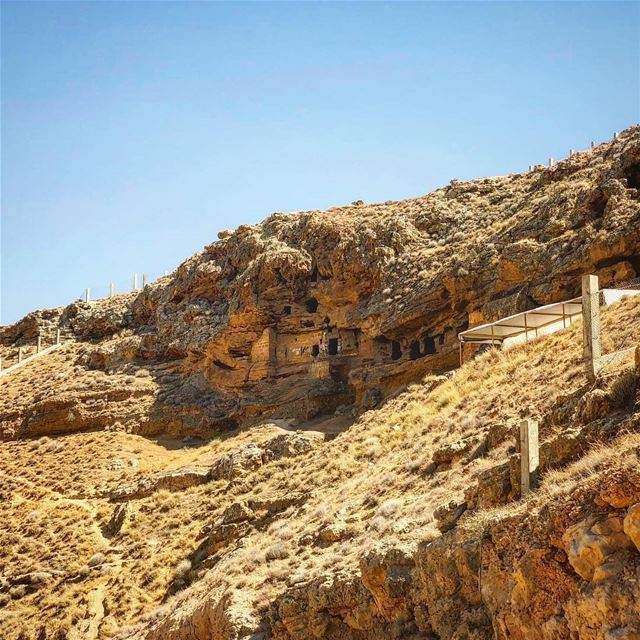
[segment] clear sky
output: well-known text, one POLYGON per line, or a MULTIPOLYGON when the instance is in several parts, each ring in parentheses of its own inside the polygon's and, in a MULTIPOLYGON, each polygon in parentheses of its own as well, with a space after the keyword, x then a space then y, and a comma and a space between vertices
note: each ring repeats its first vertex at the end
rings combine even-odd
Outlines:
POLYGON ((326 207, 355 200, 380 201, 421 195, 456 178, 461 179, 514 172, 604 139, 639 120, 639 3, 518 2, 402 3, 2 2, 2 271, 1 322, 7 324, 36 308, 66 304, 78 298, 86 286, 104 296, 110 281, 130 287, 133 271, 159 275, 215 239, 217 231, 260 220, 273 212, 326 207))

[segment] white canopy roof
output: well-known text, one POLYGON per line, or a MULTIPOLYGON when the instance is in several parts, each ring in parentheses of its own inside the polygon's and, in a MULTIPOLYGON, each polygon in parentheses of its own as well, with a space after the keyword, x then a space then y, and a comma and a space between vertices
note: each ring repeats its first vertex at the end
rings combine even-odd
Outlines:
MULTIPOLYGON (((463 342, 490 343, 501 343, 508 339, 515 339, 521 337, 526 340, 530 336, 535 336, 553 332, 570 325, 576 318, 582 315, 582 296, 568 300, 550 304, 509 316, 492 323, 484 324, 467 330, 458 334, 459 340, 463 342)), ((640 290, 632 289, 602 289, 602 302, 606 305, 619 300, 626 296, 640 294, 640 290)))

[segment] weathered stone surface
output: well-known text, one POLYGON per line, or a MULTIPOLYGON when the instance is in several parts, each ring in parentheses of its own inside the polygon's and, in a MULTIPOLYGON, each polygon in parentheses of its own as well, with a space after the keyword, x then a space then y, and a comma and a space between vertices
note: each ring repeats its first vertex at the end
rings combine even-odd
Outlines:
POLYGON ((142 498, 162 489, 173 491, 178 491, 207 482, 211 477, 210 469, 206 467, 192 466, 159 473, 152 476, 142 476, 138 482, 118 487, 112 490, 107 490, 106 495, 113 501, 122 501, 142 498))
POLYGON ((463 514, 467 508, 467 502, 457 503, 453 501, 439 507, 434 512, 434 518, 436 519, 438 528, 443 533, 452 529, 463 514))
POLYGON ((307 453, 324 440, 322 434, 297 432, 295 433, 284 433, 273 438, 260 446, 250 443, 225 455, 214 462, 209 472, 209 478, 214 479, 223 479, 230 480, 255 470, 264 464, 285 457, 293 457, 307 453))
MULTIPOLYGON (((639 129, 633 128, 591 152, 573 156, 551 169, 451 184, 426 196, 399 202, 348 205, 323 212, 275 213, 259 224, 239 226, 182 263, 175 272, 152 283, 140 291, 93 302, 76 302, 63 309, 35 312, 13 326, 0 328, 0 344, 12 346, 32 339, 39 330, 61 328, 77 340, 98 342, 83 364, 114 375, 117 368, 149 362, 176 366, 170 379, 153 378, 159 387, 131 421, 131 429, 146 433, 164 432, 202 434, 247 424, 264 417, 308 419, 357 402, 363 409, 375 406, 404 386, 421 380, 427 374, 447 372, 458 365, 457 333, 471 323, 579 294, 579 273, 599 273, 603 287, 637 276, 640 235, 637 189, 625 186, 636 181, 639 129)), ((66 432, 90 428, 79 403, 49 403, 34 409, 28 401, 17 411, 0 411, 0 432, 4 439, 47 432, 53 427, 41 414, 54 415, 66 432)), ((606 411, 606 400, 598 391, 584 406, 585 421, 606 411)), ((110 414, 119 401, 113 396, 110 414)))
POLYGON ((594 516, 571 527, 564 533, 563 539, 569 562, 576 572, 585 580, 599 581, 605 577, 609 577, 609 572, 616 572, 616 567, 621 568, 621 557, 613 557, 617 552, 627 550, 631 545, 631 540, 624 530, 623 525, 623 519, 619 516, 613 515, 603 519, 599 519, 594 516), (603 569, 607 563, 611 566, 603 569), (602 576, 602 570, 606 575, 602 576))
POLYGON ((624 519, 623 526, 624 532, 634 544, 640 552, 640 503, 637 504, 630 506, 624 519))
POLYGON ((432 462, 437 465, 448 465, 461 459, 471 449, 472 443, 471 439, 466 439, 447 444, 433 452, 432 462))
POLYGON ((264 450, 252 442, 218 459, 212 466, 207 475, 212 479, 220 479, 231 480, 236 477, 254 470, 262 466, 263 460, 264 450))
POLYGON ((222 524, 227 524, 241 522, 251 520, 256 516, 253 511, 245 502, 237 502, 227 507, 222 516, 222 524))

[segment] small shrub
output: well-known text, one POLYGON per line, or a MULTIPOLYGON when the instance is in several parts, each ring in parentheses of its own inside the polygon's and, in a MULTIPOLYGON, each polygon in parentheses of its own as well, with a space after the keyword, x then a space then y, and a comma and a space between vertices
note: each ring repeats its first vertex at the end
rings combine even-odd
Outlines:
POLYGON ((281 542, 273 545, 268 548, 265 552, 265 561, 269 562, 274 560, 287 558, 289 555, 289 551, 287 545, 281 542))
POLYGON ((174 571, 175 578, 183 578, 191 571, 192 565, 190 561, 185 559, 179 562, 174 571))
POLYGON ((376 515, 384 517, 388 517, 396 513, 402 504, 402 502, 398 499, 391 499, 382 503, 378 508, 376 515))

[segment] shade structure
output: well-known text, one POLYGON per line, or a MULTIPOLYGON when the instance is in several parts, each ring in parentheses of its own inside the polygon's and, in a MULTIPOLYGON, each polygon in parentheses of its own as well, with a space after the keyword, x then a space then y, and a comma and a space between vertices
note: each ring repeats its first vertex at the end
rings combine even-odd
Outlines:
MULTIPOLYGON (((582 297, 577 297, 572 299, 546 305, 522 312, 485 324, 472 328, 458 334, 461 344, 468 343, 492 344, 507 346, 518 343, 528 341, 528 339, 555 332, 568 326, 582 315, 582 297)), ((601 294, 601 304, 607 305, 620 300, 625 297, 640 294, 640 289, 602 289, 601 294)))

